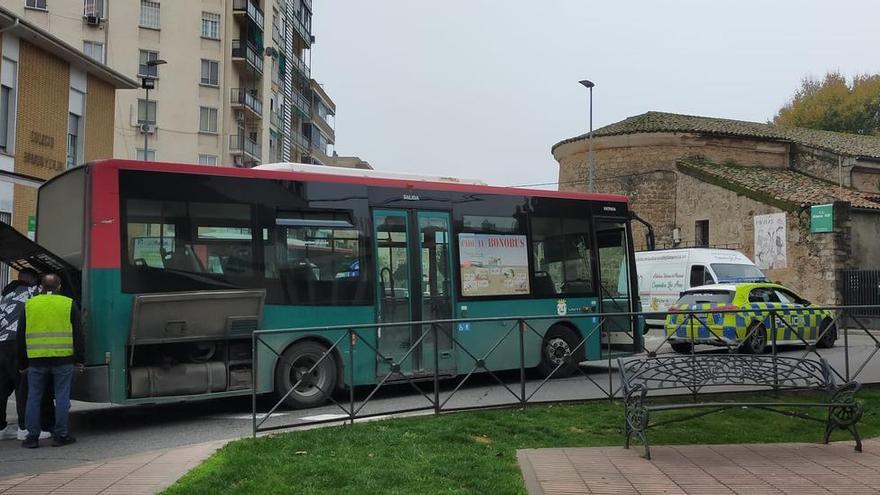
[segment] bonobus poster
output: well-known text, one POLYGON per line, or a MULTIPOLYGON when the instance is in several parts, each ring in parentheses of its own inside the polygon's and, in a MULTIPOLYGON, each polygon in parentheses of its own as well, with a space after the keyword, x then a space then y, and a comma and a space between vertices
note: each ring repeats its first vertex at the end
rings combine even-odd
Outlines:
POLYGON ((488 296, 529 294, 527 237, 523 235, 476 234, 463 233, 458 236, 460 264, 460 272, 462 279, 462 296, 488 296))

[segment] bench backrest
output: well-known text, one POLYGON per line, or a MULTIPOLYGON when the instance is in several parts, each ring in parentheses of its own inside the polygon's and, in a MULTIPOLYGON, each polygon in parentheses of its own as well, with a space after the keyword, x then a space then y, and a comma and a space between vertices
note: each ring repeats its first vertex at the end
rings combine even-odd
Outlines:
POLYGON ((821 389, 829 392, 834 389, 834 378, 825 359, 804 359, 791 357, 730 354, 696 354, 618 359, 624 394, 635 384, 641 384, 648 389, 658 389, 695 388, 738 385, 784 388, 800 388, 821 389))

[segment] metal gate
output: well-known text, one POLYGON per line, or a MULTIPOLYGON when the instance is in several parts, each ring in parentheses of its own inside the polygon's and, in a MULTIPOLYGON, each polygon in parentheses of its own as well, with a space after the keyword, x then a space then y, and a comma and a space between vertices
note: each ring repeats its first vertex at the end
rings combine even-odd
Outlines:
MULTIPOLYGON (((843 289, 843 306, 875 306, 880 305, 880 270, 846 270, 842 271, 843 289)), ((852 311, 852 315, 863 316, 880 317, 880 309, 874 308, 862 308, 852 311)))

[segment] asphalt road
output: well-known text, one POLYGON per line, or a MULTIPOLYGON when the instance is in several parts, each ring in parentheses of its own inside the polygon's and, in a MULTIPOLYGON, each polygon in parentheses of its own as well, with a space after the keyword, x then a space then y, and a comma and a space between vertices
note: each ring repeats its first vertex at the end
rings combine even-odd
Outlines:
MULTIPOLYGON (((12 440, 0 441, 0 478, 52 470, 104 459, 209 441, 245 437, 251 434, 251 397, 242 397, 159 406, 120 406, 74 402, 71 414, 71 431, 80 440, 76 444, 61 448, 51 448, 46 440, 40 449, 30 450, 21 448, 19 442, 12 440)), ((519 393, 518 371, 499 374, 510 391, 487 375, 473 375, 457 393, 455 389, 461 378, 444 381, 440 399, 446 402, 444 408, 499 405, 518 401, 512 393, 519 393)), ((570 378, 551 380, 541 385, 542 380, 530 374, 525 391, 535 401, 601 398, 608 387, 609 371, 607 363, 589 362, 583 368, 588 378, 580 374, 570 378)), ((429 399, 424 398, 407 383, 382 388, 364 407, 360 414, 378 414, 398 410, 430 406, 429 399)), ((268 420, 266 425, 310 423, 309 418, 324 418, 343 412, 333 404, 322 407, 298 411, 281 411, 268 420)), ((861 333, 850 335, 850 353, 851 373, 856 373, 859 367, 877 348, 873 340, 861 333)), ((880 382, 880 356, 875 356, 857 378, 861 383, 880 382)), ((843 372, 845 352, 841 345, 820 352, 835 368, 843 372)), ((779 348, 783 355, 803 356, 804 348, 796 347, 779 348)), ((663 339, 649 336, 646 347, 655 348, 663 339)), ((272 405, 270 400, 260 400, 259 410, 265 413, 272 405)), ((369 389, 357 390, 358 405, 370 393, 369 389)), ((10 402, 6 417, 15 418, 14 402, 10 402)), ((432 393, 431 383, 422 383, 422 387, 429 398, 432 393)), ((613 388, 617 386, 616 374, 612 368, 613 388)), ((719 352, 707 347, 700 352, 719 352)), ((347 401, 349 397, 345 394, 338 400, 347 401)), ((664 345, 660 352, 670 352, 664 345)))

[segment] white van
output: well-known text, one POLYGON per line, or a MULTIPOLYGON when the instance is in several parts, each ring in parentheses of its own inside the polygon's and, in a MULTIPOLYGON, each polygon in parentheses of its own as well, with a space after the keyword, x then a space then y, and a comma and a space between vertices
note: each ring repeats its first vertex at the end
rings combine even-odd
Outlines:
MULTIPOLYGON (((643 313, 664 312, 677 301, 682 291, 690 288, 709 284, 766 281, 766 277, 747 256, 737 251, 729 249, 703 248, 682 248, 653 251, 645 251, 635 253, 639 293, 643 313)), ((654 317, 648 316, 646 322, 648 327, 662 327, 666 318, 662 314, 654 317)))

